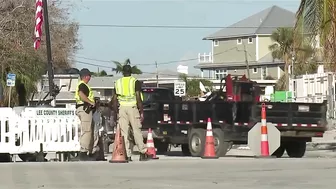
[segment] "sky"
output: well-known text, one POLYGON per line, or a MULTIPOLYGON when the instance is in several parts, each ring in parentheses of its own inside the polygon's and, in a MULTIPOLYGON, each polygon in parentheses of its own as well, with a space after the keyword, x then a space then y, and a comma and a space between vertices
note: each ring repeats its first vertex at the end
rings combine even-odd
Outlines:
POLYGON ((71 17, 79 23, 79 35, 81 44, 81 48, 76 55, 76 68, 88 68, 92 71, 105 70, 110 73, 114 65, 110 60, 123 62, 126 58, 130 58, 132 65, 137 65, 140 69, 146 73, 154 73, 156 68, 155 62, 157 62, 159 70, 170 70, 175 71, 178 65, 185 65, 189 67, 189 74, 198 74, 201 72, 193 67, 198 63, 198 53, 211 52, 211 41, 202 40, 202 38, 220 30, 215 28, 188 29, 184 28, 175 29, 163 28, 142 28, 101 26, 104 25, 163 25, 186 26, 223 27, 228 26, 262 10, 270 7, 276 5, 291 11, 296 12, 301 0, 154 0, 124 0, 120 1, 116 0, 64 0, 65 2, 76 5, 71 10, 71 17), (189 61, 183 61, 187 59, 194 59, 189 61))

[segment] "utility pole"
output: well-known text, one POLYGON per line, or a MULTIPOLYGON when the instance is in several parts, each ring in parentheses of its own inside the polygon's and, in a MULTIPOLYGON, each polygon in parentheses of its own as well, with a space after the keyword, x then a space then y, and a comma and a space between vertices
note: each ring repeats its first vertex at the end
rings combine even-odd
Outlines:
POLYGON ((156 87, 159 87, 159 74, 157 61, 155 61, 156 69, 156 87))
POLYGON ((250 79, 250 72, 248 58, 247 53, 246 46, 244 43, 244 52, 246 67, 248 79, 250 79))
POLYGON ((42 0, 43 4, 43 10, 44 24, 46 36, 47 57, 47 69, 48 73, 49 91, 51 98, 52 96, 51 106, 55 106, 56 104, 56 96, 58 92, 57 89, 58 86, 55 86, 53 81, 54 77, 53 67, 52 56, 51 43, 49 26, 48 11, 48 7, 47 0, 42 0))

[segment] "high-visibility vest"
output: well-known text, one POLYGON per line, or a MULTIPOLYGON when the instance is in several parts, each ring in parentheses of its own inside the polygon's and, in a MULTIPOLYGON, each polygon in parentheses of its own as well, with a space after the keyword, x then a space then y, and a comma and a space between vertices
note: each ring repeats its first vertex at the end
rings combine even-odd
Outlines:
POLYGON ((79 87, 82 83, 83 84, 87 86, 89 90, 89 94, 88 99, 92 101, 93 102, 94 102, 94 98, 93 91, 91 89, 85 82, 81 81, 77 84, 77 85, 75 93, 76 104, 84 104, 84 103, 81 99, 79 95, 79 87))
POLYGON ((135 77, 129 76, 130 77, 125 77, 121 78, 116 81, 115 86, 116 93, 118 96, 118 100, 120 105, 123 106, 132 106, 136 105, 135 83, 137 81, 135 77))

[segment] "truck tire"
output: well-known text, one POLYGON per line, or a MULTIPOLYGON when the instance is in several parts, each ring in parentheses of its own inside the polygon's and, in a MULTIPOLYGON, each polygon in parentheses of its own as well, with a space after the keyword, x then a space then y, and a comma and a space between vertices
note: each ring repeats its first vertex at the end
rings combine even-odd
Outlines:
POLYGON ((225 141, 224 131, 222 129, 218 128, 214 128, 213 131, 214 140, 216 155, 219 157, 224 157, 228 151, 228 150, 230 147, 230 143, 229 141, 225 141))
POLYGON ((188 141, 189 149, 191 156, 195 157, 199 157, 203 154, 204 150, 205 140, 205 129, 197 128, 192 128, 188 137, 188 141))
MULTIPOLYGON (((35 162, 37 157, 37 154, 27 153, 25 154, 18 154, 18 155, 23 162, 35 162)), ((44 158, 47 154, 48 153, 44 153, 44 158)))
POLYGON ((306 142, 298 141, 291 141, 286 144, 286 151, 289 157, 296 158, 301 158, 305 155, 306 149, 306 142))
POLYGON ((284 145, 281 144, 280 147, 271 155, 276 157, 278 158, 281 158, 283 155, 285 151, 285 149, 284 145))
POLYGON ((182 144, 181 147, 182 152, 183 156, 190 156, 191 155, 190 151, 189 146, 188 144, 182 144))
POLYGON ((169 144, 170 143, 165 142, 157 141, 159 140, 154 140, 154 144, 156 149, 157 149, 157 154, 160 155, 166 154, 168 150, 169 144))
POLYGON ((11 155, 7 153, 1 153, 0 156, 0 162, 11 162, 11 155))

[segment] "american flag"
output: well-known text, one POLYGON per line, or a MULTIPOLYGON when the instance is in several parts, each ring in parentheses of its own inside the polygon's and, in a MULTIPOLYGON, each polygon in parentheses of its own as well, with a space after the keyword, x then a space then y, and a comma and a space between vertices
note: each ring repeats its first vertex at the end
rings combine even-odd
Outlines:
POLYGON ((43 16, 43 5, 42 0, 36 0, 36 8, 35 21, 34 38, 34 48, 37 50, 40 46, 42 32, 43 16))

